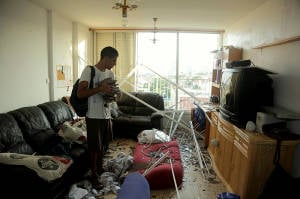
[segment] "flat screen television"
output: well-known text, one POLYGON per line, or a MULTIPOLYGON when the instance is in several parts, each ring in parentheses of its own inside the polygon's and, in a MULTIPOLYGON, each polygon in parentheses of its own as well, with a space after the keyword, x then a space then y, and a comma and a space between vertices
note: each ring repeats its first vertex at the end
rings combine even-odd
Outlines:
POLYGON ((241 67, 227 68, 222 70, 222 73, 220 89, 220 104, 219 108, 221 116, 228 121, 234 124, 240 128, 245 128, 248 121, 256 122, 256 113, 261 110, 262 106, 273 106, 273 80, 269 75, 274 73, 255 66, 247 66, 245 67, 241 67))

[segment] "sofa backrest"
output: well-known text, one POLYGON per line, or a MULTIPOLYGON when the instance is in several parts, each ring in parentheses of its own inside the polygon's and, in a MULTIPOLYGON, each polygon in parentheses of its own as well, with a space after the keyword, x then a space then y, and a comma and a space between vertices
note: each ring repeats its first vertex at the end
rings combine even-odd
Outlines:
POLYGON ((0 152, 11 152, 27 154, 31 154, 37 152, 41 154, 48 152, 55 146, 62 141, 62 137, 58 135, 58 131, 62 124, 66 121, 72 121, 74 116, 68 105, 59 99, 58 101, 45 102, 36 106, 32 106, 24 107, 1 114, 0 121, 0 152))
MULTIPOLYGON (((126 114, 141 116, 144 115, 151 115, 151 114, 156 111, 154 110, 142 103, 137 101, 137 100, 124 93, 122 95, 117 101, 118 106, 119 110, 126 114)), ((162 96, 156 93, 150 92, 129 92, 129 93, 145 102, 156 109, 160 110, 164 110, 164 101, 162 96)))
POLYGON ((51 128, 50 123, 42 109, 37 106, 32 106, 28 107, 23 107, 9 112, 7 113, 13 115, 16 120, 17 121, 19 126, 22 130, 24 138, 29 145, 36 151, 40 153, 42 153, 44 149, 49 148, 49 147, 55 145, 52 143, 56 143, 58 142, 60 138, 58 134, 51 128))
POLYGON ((31 106, 27 107, 23 107, 9 112, 7 113, 12 114, 18 123, 24 134, 26 140, 26 136, 30 136, 34 134, 39 131, 51 128, 50 124, 46 116, 43 111, 43 110, 36 106, 31 106))
POLYGON ((50 123, 51 128, 53 128, 55 132, 58 132, 65 121, 72 121, 74 116, 74 114, 66 103, 61 100, 57 100, 57 101, 46 102, 38 105, 37 106, 42 109, 45 114, 47 118, 50 123))
POLYGON ((34 151, 30 145, 24 140, 23 134, 20 128, 19 127, 17 122, 12 115, 4 113, 0 115, 0 152, 6 152, 17 153, 30 154, 34 153, 34 151))

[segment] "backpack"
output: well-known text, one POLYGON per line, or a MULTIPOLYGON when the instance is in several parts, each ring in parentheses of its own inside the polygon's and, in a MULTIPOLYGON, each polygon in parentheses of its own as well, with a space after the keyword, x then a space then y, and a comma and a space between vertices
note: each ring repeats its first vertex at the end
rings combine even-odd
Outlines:
MULTIPOLYGON (((86 115, 88 108, 88 98, 78 98, 77 93, 78 88, 80 79, 77 79, 77 80, 73 86, 73 87, 70 98, 70 102, 73 108, 78 116, 82 117, 86 116, 86 115)), ((92 87, 93 89, 93 81, 95 74, 95 70, 93 66, 89 66, 91 69, 91 77, 89 85, 90 90, 92 87)))

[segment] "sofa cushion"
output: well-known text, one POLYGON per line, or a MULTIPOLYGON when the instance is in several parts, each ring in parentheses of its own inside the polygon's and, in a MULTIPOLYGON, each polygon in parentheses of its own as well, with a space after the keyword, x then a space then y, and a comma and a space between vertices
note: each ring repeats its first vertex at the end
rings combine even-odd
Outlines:
POLYGON ((53 128, 55 132, 58 132, 61 127, 62 124, 66 121, 72 121, 74 116, 73 113, 68 105, 61 100, 57 100, 57 101, 46 102, 38 105, 38 107, 42 109, 46 116, 49 122, 50 122, 51 128, 53 128))
POLYGON ((13 152, 17 153, 30 154, 34 153, 34 151, 30 145, 24 140, 22 132, 13 116, 9 114, 0 114, 0 152, 13 152))
POLYGON ((12 114, 18 123, 22 131, 24 138, 29 145, 36 151, 42 154, 47 153, 49 149, 50 149, 57 144, 61 142, 62 138, 52 129, 48 120, 42 109, 36 106, 32 106, 30 107, 25 107, 9 112, 9 114, 12 114))
POLYGON ((151 120, 150 116, 137 116, 133 115, 127 116, 122 115, 117 118, 114 119, 114 125, 131 125, 135 126, 144 127, 145 129, 149 128, 150 129, 152 128, 151 121, 151 120))
MULTIPOLYGON (((148 92, 138 92, 134 94, 136 95, 135 96, 151 106, 156 109, 160 110, 164 110, 164 102, 162 96, 156 93, 148 92)), ((142 103, 137 101, 136 104, 135 111, 131 114, 136 115, 150 115, 156 111, 154 110, 142 103)))
MULTIPOLYGON (((119 99, 117 101, 118 106, 120 110, 121 111, 125 114, 134 115, 140 115, 138 116, 145 115, 152 115, 150 114, 156 111, 154 110, 142 103, 137 101, 137 100, 128 95, 124 93, 123 93, 119 99)), ((130 92, 128 93, 139 99, 143 101, 156 109, 160 110, 164 110, 164 101, 161 95, 151 92, 130 92)))
POLYGON ((36 133, 40 131, 40 130, 49 129, 51 128, 50 124, 46 116, 43 111, 39 107, 35 106, 29 106, 31 107, 26 107, 20 108, 9 112, 7 113, 12 114, 18 123, 18 124, 23 131, 26 140, 26 137, 30 137, 31 135, 36 133))
POLYGON ((124 114, 130 114, 131 116, 132 112, 133 114, 135 109, 136 103, 136 101, 129 96, 125 94, 122 94, 120 98, 118 98, 117 103, 119 110, 124 114))
MULTIPOLYGON (((53 129, 42 129, 31 135, 31 136, 29 139, 29 141, 31 145, 34 149, 35 150, 41 154, 46 154, 50 153, 53 154, 53 150, 58 144, 62 143, 62 139, 63 140, 53 129)), ((58 154, 61 155, 63 154, 58 154)))
POLYGON ((156 93, 148 92, 129 92, 129 94, 123 93, 120 98, 117 99, 118 108, 121 114, 117 117, 113 119, 113 132, 115 137, 123 137, 137 139, 137 135, 143 130, 155 128, 158 129, 163 129, 163 118, 162 114, 157 113, 155 109, 162 111, 164 110, 164 102, 163 97, 156 93), (136 98, 142 100, 143 102, 139 102, 136 98), (144 102, 151 105, 147 107, 144 102))

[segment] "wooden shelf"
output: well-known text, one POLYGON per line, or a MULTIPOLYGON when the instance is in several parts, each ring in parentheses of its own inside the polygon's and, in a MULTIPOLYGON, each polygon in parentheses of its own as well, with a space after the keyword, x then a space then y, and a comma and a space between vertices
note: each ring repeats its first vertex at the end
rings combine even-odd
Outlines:
POLYGON ((300 41, 300 36, 296 36, 294 37, 293 37, 285 39, 275 41, 271 43, 258 45, 258 46, 253 47, 253 49, 260 49, 273 46, 280 45, 296 41, 300 41))
POLYGON ((220 86, 220 84, 218 83, 212 82, 212 86, 215 87, 219 88, 220 86))
POLYGON ((223 46, 225 47, 219 50, 211 51, 215 54, 214 59, 214 67, 212 73, 212 81, 211 94, 220 98, 220 85, 222 77, 222 67, 225 67, 226 63, 228 62, 241 60, 242 56, 242 49, 240 48, 236 48, 232 46, 223 46))

